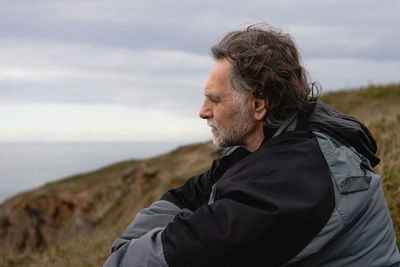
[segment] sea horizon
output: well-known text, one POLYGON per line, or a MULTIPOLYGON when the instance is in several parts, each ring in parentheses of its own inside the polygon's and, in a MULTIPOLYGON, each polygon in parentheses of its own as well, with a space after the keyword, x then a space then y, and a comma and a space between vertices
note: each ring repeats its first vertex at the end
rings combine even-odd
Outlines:
POLYGON ((196 142, 99 142, 0 142, 0 204, 6 200, 20 193, 36 189, 48 183, 64 179, 72 176, 90 172, 122 161, 131 160, 142 160, 167 153, 179 147, 196 142))

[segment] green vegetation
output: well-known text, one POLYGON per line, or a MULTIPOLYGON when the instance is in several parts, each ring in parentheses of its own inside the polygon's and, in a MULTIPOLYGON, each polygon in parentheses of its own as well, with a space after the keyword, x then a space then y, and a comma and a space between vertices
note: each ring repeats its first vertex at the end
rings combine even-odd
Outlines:
MULTIPOLYGON (((222 152, 213 150, 209 143, 189 146, 180 148, 168 154, 144 161, 130 161, 116 164, 89 174, 75 176, 46 186, 38 190, 35 194, 49 194, 54 195, 67 191, 72 193, 93 188, 98 188, 100 199, 107 197, 112 192, 119 192, 118 198, 113 198, 112 208, 96 225, 95 230, 84 234, 79 234, 65 242, 61 241, 57 245, 43 248, 17 256, 8 255, 10 259, 7 266, 100 266, 105 261, 110 247, 115 237, 121 233, 133 218, 135 213, 141 208, 156 200, 165 191, 169 188, 177 186, 189 177, 206 169, 214 158, 222 152), (104 188, 111 188, 106 192, 104 188)), ((385 86, 374 86, 348 91, 333 92, 322 95, 322 100, 342 112, 359 118, 370 130, 378 142, 378 155, 381 159, 381 163, 376 167, 376 171, 382 176, 384 190, 396 233, 398 245, 400 241, 400 85, 393 84, 385 86)))

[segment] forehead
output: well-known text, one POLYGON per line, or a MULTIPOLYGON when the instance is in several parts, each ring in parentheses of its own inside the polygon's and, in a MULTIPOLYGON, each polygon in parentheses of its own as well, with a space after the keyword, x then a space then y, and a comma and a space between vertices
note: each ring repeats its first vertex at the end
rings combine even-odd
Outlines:
POLYGON ((228 60, 224 59, 221 59, 216 62, 211 71, 209 78, 205 87, 205 93, 217 94, 232 94, 229 84, 229 73, 231 68, 231 64, 228 60))

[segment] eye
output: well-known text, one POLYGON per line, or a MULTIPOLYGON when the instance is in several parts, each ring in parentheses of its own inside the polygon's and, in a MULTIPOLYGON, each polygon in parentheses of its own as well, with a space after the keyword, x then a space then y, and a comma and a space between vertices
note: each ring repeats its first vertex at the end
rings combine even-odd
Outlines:
POLYGON ((216 96, 211 95, 207 95, 207 96, 210 100, 212 103, 219 103, 221 100, 221 98, 216 96))
POLYGON ((219 103, 220 101, 220 99, 210 98, 211 102, 214 103, 219 103))
POLYGON ((207 93, 206 92, 205 97, 210 100, 211 103, 216 104, 220 103, 222 100, 223 99, 219 96, 214 95, 209 93, 207 93))

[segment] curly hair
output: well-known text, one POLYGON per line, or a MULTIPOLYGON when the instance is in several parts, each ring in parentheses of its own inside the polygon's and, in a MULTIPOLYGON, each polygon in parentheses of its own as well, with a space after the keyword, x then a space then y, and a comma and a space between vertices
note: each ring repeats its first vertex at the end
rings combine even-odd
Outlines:
POLYGON ((314 96, 310 97, 313 93, 308 84, 306 70, 300 65, 299 55, 296 47, 290 36, 267 25, 263 24, 250 25, 246 29, 229 32, 226 36, 210 49, 215 59, 219 60, 224 58, 230 61, 232 65, 230 72, 230 85, 233 90, 236 99, 246 99, 251 92, 258 98, 268 99, 266 118, 264 118, 266 126, 275 128, 280 126, 286 119, 294 113, 302 114, 308 112, 316 99, 314 96))

